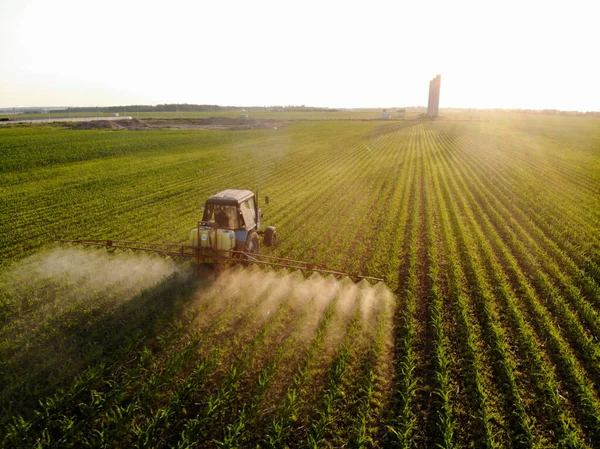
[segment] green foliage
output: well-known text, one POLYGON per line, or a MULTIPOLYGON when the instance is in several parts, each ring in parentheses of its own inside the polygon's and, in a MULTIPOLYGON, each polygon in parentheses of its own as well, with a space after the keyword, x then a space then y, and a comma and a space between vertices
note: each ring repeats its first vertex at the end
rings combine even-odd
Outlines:
POLYGON ((600 123, 593 118, 498 115, 486 122, 446 121, 301 121, 273 130, 233 131, 77 131, 48 125, 0 127, 0 445, 8 447, 440 447, 597 447, 600 435, 600 123), (264 224, 277 226, 280 243, 267 254, 307 260, 384 278, 393 295, 385 288, 248 267, 231 271, 216 280, 192 277, 185 267, 158 258, 59 248, 52 242, 59 238, 99 238, 183 242, 198 219, 205 198, 225 188, 257 188, 272 201, 262 205, 264 224))

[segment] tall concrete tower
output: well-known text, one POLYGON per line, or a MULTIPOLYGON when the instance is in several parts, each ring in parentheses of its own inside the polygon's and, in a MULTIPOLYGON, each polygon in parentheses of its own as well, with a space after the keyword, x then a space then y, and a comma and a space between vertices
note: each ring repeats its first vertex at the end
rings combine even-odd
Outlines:
POLYGON ((437 75, 435 78, 430 81, 429 90, 429 96, 427 114, 430 117, 434 117, 438 115, 439 111, 439 101, 441 82, 441 75, 437 75))

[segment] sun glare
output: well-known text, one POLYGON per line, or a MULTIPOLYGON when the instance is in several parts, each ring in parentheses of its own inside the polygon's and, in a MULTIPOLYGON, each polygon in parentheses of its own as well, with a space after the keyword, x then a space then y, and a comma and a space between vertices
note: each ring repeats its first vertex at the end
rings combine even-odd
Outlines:
POLYGON ((35 105, 97 105, 175 102, 251 105, 298 104, 338 107, 377 107, 427 104, 427 80, 439 72, 443 75, 441 107, 475 107, 600 109, 600 95, 594 84, 600 70, 594 58, 594 5, 589 2, 551 3, 527 2, 484 3, 467 1, 427 3, 381 2, 362 3, 309 1, 295 4, 269 1, 221 3, 174 1, 167 6, 138 1, 124 2, 106 1, 101 8, 71 0, 52 2, 7 0, 0 5, 0 59, 3 69, 0 75, 0 107, 35 105))

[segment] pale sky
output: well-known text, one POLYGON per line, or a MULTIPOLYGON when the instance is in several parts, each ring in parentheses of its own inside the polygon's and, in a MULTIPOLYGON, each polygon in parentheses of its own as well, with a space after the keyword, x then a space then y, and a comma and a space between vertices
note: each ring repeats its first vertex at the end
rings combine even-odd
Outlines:
POLYGON ((0 107, 49 106, 98 106, 140 104, 177 103, 236 105, 303 105, 337 107, 382 107, 426 105, 429 80, 439 73, 442 77, 440 107, 522 108, 600 111, 600 34, 598 30, 600 0, 493 1, 405 1, 249 0, 145 1, 131 0, 0 0, 0 107))

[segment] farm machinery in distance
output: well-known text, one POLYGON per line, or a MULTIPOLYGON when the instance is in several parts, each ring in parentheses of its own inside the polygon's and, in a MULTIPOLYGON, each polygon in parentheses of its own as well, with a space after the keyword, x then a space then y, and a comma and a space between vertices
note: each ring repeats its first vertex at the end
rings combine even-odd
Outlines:
MULTIPOLYGON (((202 267, 211 267, 217 272, 232 264, 254 264, 312 272, 348 277, 356 282, 365 279, 375 281, 382 281, 382 279, 363 275, 349 273, 329 268, 322 265, 290 259, 260 254, 260 236, 265 246, 274 246, 277 242, 276 227, 268 226, 264 231, 260 229, 263 215, 258 205, 258 198, 252 191, 228 189, 208 198, 203 209, 203 218, 190 233, 188 245, 117 240, 61 240, 61 242, 80 245, 106 247, 110 249, 128 249, 156 253, 172 257, 193 260, 200 271, 202 267)), ((266 197, 264 201, 268 204, 270 198, 266 197)))

